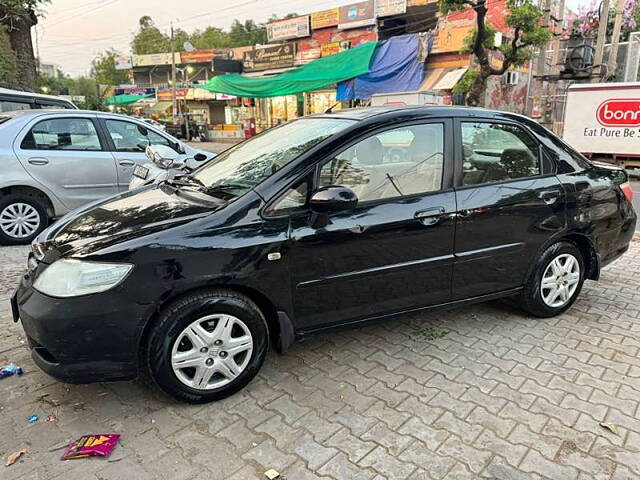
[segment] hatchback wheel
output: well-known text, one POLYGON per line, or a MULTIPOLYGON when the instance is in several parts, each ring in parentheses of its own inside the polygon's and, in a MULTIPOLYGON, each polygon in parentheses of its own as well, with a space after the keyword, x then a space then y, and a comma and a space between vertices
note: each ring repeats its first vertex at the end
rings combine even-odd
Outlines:
POLYGON ((37 200, 27 195, 15 194, 11 194, 0 198, 0 243, 12 245, 21 244, 28 244, 48 225, 48 217, 45 207, 37 200))
POLYGON ((540 317, 550 317, 561 313, 569 308, 577 298, 584 282, 584 262, 581 252, 574 244, 567 242, 559 242, 547 248, 537 260, 535 265, 522 294, 522 306, 527 312, 540 317))
POLYGON ((222 399, 244 387, 256 374, 264 361, 268 344, 268 330, 265 319, 258 307, 248 298, 238 293, 225 290, 210 290, 189 295, 175 302, 165 309, 151 333, 147 348, 147 362, 152 378, 164 391, 181 400, 193 403, 202 403, 222 399))

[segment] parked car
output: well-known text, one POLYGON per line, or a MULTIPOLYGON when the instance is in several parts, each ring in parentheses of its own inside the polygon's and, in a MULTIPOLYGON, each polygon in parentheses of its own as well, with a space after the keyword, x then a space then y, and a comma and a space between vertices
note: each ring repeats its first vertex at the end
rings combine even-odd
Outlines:
POLYGON ((144 152, 149 160, 146 164, 136 166, 130 181, 129 186, 130 190, 154 183, 158 183, 175 177, 179 175, 189 174, 203 162, 215 158, 217 154, 211 152, 208 156, 202 153, 195 154, 194 157, 186 157, 180 154, 171 148, 163 145, 149 145, 144 152))
POLYGON ((295 339, 331 329, 410 312, 511 297, 529 314, 545 318, 563 313, 575 302, 585 279, 598 280, 602 268, 627 252, 636 221, 626 172, 618 168, 595 166, 544 128, 522 116, 479 109, 445 107, 353 109, 299 119, 267 131, 224 152, 188 176, 122 194, 67 215, 36 238, 24 277, 11 301, 14 321, 21 320, 36 364, 47 373, 69 383, 132 378, 144 370, 169 394, 191 403, 221 399, 244 387, 260 369, 269 345, 284 353, 295 339))
POLYGON ((195 149, 141 121, 119 115, 99 112, 72 110, 26 110, 0 114, 0 234, 0 244, 29 243, 51 220, 86 204, 127 190, 134 168, 144 169, 147 158, 144 152, 147 144, 164 145, 173 149, 184 159, 199 156, 211 158, 212 154, 195 149))
POLYGON ((36 109, 78 109, 76 105, 72 102, 64 98, 50 95, 45 95, 36 93, 13 90, 4 88, 0 88, 0 113, 14 111, 36 109))

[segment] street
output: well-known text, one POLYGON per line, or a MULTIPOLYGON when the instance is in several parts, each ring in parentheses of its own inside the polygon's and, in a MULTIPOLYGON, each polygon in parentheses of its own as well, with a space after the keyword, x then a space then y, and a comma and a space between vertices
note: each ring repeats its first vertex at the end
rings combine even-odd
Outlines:
POLYGON ((564 315, 546 320, 531 318, 499 302, 441 312, 417 314, 363 328, 326 334, 295 345, 285 357, 271 352, 260 374, 247 388, 225 400, 207 405, 181 405, 140 381, 69 386, 50 379, 35 367, 25 346, 21 326, 10 321, 9 297, 24 267, 27 247, 0 248, 0 319, 4 327, 0 340, 0 363, 16 362, 26 373, 0 380, 0 457, 23 448, 28 451, 15 465, 3 469, 2 479, 106 480, 111 479, 260 479, 271 467, 287 479, 328 478, 383 478, 602 479, 628 479, 640 477, 640 362, 640 310, 636 295, 640 284, 640 243, 636 239, 624 258, 603 270, 600 282, 587 282, 577 303, 564 315), (109 459, 59 460, 62 446, 87 433, 121 433, 121 441, 109 459), (26 421, 33 413, 40 416, 35 424, 26 421))

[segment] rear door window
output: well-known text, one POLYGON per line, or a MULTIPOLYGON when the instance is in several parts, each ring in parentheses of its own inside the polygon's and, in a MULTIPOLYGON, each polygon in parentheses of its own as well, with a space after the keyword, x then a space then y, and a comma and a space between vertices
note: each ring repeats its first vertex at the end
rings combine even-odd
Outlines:
POLYGON ((98 151, 102 149, 99 137, 95 126, 92 120, 87 118, 61 118, 41 121, 34 125, 22 141, 21 148, 27 150, 64 150, 87 151, 98 151))
POLYGON ((475 122, 462 122, 463 159, 463 185, 472 185, 496 182, 529 177, 540 175, 541 170, 538 145, 533 138, 521 128, 511 124, 475 122))
POLYGON ((116 120, 106 120, 105 123, 110 136, 114 144, 116 151, 123 152, 143 152, 148 145, 165 145, 174 148, 170 141, 166 138, 143 126, 131 122, 116 120))

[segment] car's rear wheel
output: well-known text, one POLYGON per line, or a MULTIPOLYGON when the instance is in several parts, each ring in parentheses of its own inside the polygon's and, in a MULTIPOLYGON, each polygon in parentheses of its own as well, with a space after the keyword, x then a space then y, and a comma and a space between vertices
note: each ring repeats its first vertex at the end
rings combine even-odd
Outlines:
POLYGON ((521 295, 521 305, 527 312, 539 317, 549 317, 557 315, 568 309, 576 300, 581 290, 584 280, 585 269, 583 257, 579 249, 573 244, 569 242, 559 242, 547 248, 537 260, 521 295))
POLYGON ((148 368, 154 381, 167 393, 181 400, 193 403, 203 403, 224 398, 244 387, 258 372, 264 360, 269 342, 267 325, 264 316, 254 302, 242 294, 226 290, 207 290, 188 295, 167 307, 152 330, 146 350, 148 368))
POLYGON ((41 204, 38 200, 30 196, 21 194, 11 194, 0 197, 0 243, 7 245, 29 244, 48 224, 48 217, 45 206, 41 204))

